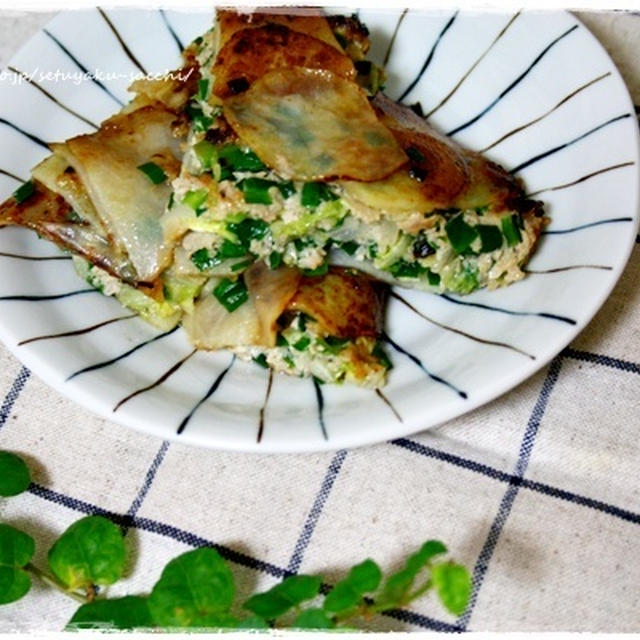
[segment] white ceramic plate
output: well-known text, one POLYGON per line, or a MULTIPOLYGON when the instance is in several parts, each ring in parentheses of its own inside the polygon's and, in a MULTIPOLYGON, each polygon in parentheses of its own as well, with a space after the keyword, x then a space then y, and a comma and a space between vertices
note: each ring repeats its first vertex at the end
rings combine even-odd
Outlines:
MULTIPOLYGON (((0 231, 0 253, 0 271, 0 338, 34 373, 64 394, 102 416, 162 438, 176 438, 195 445, 250 451, 305 451, 349 447, 404 436, 453 418, 503 394, 547 363, 586 325, 611 291, 626 262, 636 237, 638 213, 638 132, 632 104, 615 66, 584 26, 568 13, 472 13, 362 10, 360 17, 370 27, 373 59, 387 60, 387 94, 408 104, 419 102, 435 126, 513 170, 524 180, 527 192, 544 201, 552 223, 528 269, 536 272, 510 288, 458 298, 398 290, 388 309, 389 352, 395 366, 383 394, 350 387, 316 386, 313 381, 276 375, 269 386, 269 373, 255 365, 233 360, 229 352, 199 353, 183 362, 191 348, 179 330, 165 336, 128 314, 114 300, 88 291, 67 260, 33 260, 14 256, 60 257, 56 249, 30 232, 9 227, 0 231), (37 337, 71 332, 75 334, 21 342, 37 337), (134 392, 139 392, 115 411, 116 405, 134 392)), ((47 152, 42 141, 61 140, 91 129, 128 99, 126 88, 135 72, 172 70, 179 62, 179 48, 208 28, 213 14, 171 11, 91 10, 62 13, 24 46, 10 65, 34 77, 14 85, 5 75, 0 84, 0 197, 7 197, 47 152), (79 78, 84 69, 99 74, 94 80, 79 78), (52 80, 41 76, 42 71, 52 71, 52 80)))

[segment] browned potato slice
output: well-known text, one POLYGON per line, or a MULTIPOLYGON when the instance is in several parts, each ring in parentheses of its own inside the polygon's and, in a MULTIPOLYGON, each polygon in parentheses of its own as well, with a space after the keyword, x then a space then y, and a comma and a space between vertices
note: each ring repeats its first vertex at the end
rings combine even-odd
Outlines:
POLYGON ((240 139, 250 146, 260 159, 284 177, 302 180, 327 180, 337 178, 348 178, 365 181, 381 180, 407 162, 407 157, 387 127, 380 122, 363 91, 354 83, 330 72, 293 67, 271 71, 257 80, 247 92, 227 99, 224 104, 225 117, 240 139))
POLYGON ((355 78, 356 72, 351 59, 344 54, 325 42, 308 34, 298 32, 280 24, 268 24, 261 27, 248 28, 236 32, 219 52, 212 71, 215 78, 214 93, 222 99, 245 91, 259 78, 270 71, 279 68, 302 67, 330 71, 340 77, 351 79, 355 78))
POLYGON ((243 29, 261 27, 267 24, 276 24, 285 26, 292 30, 312 36, 330 45, 342 53, 342 51, 325 16, 318 9, 291 7, 281 8, 273 7, 262 11, 248 12, 233 10, 217 9, 217 16, 220 32, 219 48, 222 48, 236 32, 243 29))
POLYGON ((362 273, 338 267, 332 267, 325 276, 316 277, 302 276, 298 290, 286 310, 303 312, 316 320, 325 334, 340 338, 355 339, 362 337, 377 337, 382 331, 384 293, 385 287, 362 273))

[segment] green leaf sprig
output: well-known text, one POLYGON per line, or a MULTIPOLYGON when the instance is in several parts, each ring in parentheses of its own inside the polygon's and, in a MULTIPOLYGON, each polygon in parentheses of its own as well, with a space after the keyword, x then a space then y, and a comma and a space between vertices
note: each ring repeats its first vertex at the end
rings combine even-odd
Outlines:
MULTIPOLYGON (((428 541, 406 559, 403 568, 385 577, 375 560, 367 559, 351 568, 345 577, 332 586, 326 585, 320 576, 292 575, 265 591, 238 603, 234 577, 227 563, 215 548, 204 547, 183 553, 169 562, 149 594, 110 598, 106 587, 118 581, 124 572, 126 550, 121 530, 104 516, 95 515, 82 518, 71 525, 50 548, 47 558, 49 574, 30 564, 36 545, 31 536, 7 524, 0 523, 0 605, 14 602, 28 593, 32 574, 82 603, 67 624, 66 630, 90 629, 119 630, 196 629, 200 630, 293 628, 306 630, 351 629, 359 622, 381 613, 406 606, 429 591, 434 591, 445 608, 455 616, 464 613, 471 594, 471 579, 466 567, 442 558, 448 552, 444 544, 435 540, 428 541)), ((30 482, 28 468, 17 455, 0 451, 0 496, 13 496, 27 489, 30 482)))

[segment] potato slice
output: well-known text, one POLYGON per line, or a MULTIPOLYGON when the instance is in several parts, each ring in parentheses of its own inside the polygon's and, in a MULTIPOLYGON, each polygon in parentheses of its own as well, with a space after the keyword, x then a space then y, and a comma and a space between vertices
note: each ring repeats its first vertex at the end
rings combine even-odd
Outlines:
POLYGON ((338 178, 372 181, 385 178, 409 160, 387 127, 380 122, 362 90, 355 84, 330 72, 294 67, 271 71, 255 82, 248 91, 224 101, 225 117, 238 135, 268 165, 283 177, 301 180, 326 180, 338 178))
POLYGON ((222 99, 244 92, 259 78, 274 69, 300 67, 330 71, 340 77, 353 80, 357 74, 350 58, 327 43, 310 35, 298 32, 280 24, 268 24, 261 27, 244 29, 236 32, 219 52, 212 70, 215 81, 213 92, 222 99))

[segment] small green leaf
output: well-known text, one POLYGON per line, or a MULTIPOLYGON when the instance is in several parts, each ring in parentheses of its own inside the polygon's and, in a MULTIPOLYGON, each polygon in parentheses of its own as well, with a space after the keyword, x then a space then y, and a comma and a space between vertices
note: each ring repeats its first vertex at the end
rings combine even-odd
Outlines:
POLYGON ((123 574, 125 558, 125 550, 122 534, 117 526, 102 516, 88 516, 72 524, 61 536, 51 548, 48 555, 49 567, 57 579, 70 590, 81 588, 87 588, 91 585, 105 585, 115 583, 123 574))
POLYGON ((35 548, 35 544, 33 538, 27 534, 7 524, 0 523, 0 566, 7 566, 20 568, 26 565, 30 560, 33 555, 35 548))
POLYGON ((424 543, 420 549, 406 560, 404 568, 388 577, 377 602, 378 609, 381 610, 402 606, 417 575, 430 561, 434 557, 446 552, 447 550, 444 544, 436 540, 431 540, 424 543))
POLYGON ((434 586, 442 603, 448 611, 455 615, 461 615, 465 611, 471 594, 472 584, 471 577, 467 569, 463 566, 450 562, 437 564, 432 568, 431 575, 434 586))
POLYGON ((236 593, 233 576, 226 563, 216 550, 211 548, 201 548, 182 554, 168 563, 149 597, 149 608, 154 622, 163 627, 224 627, 235 626, 238 622, 228 613, 236 593))
POLYGON ((319 608, 311 608, 299 613, 291 627, 301 629, 331 629, 335 628, 335 624, 331 617, 326 614, 326 612, 319 608))
POLYGON ((348 575, 348 579, 354 587, 362 594, 373 591, 378 587, 382 578, 382 573, 378 565, 372 559, 368 559, 353 567, 348 575))
POLYGON ((266 619, 272 620, 282 615, 292 608, 307 600, 314 598, 319 592, 321 584, 321 579, 317 577, 301 575, 287 577, 280 583, 264 593, 254 595, 245 602, 243 607, 266 619))
POLYGON ((336 613, 346 611, 359 604, 364 594, 375 590, 379 586, 382 576, 379 566, 372 559, 368 559, 363 562, 353 567, 350 571, 347 577, 337 583, 326 597, 323 606, 324 610, 329 612, 336 613))
POLYGON ((5 451, 0 451, 0 496, 8 497, 17 495, 25 491, 28 487, 30 483, 30 476, 29 471, 24 461, 18 456, 12 453, 5 451))
POLYGON ((253 630, 264 630, 272 628, 265 620, 259 616, 251 616, 241 620, 237 623, 235 627, 236 629, 253 630))
POLYGON ((0 566, 0 605, 7 604, 14 602, 22 598, 29 590, 31 586, 31 580, 28 574, 21 569, 17 569, 13 567, 4 566, 0 566))
POLYGON ((139 596, 127 596, 121 598, 102 600, 97 600, 79 607, 67 625, 65 630, 77 630, 92 629, 111 630, 115 629, 124 630, 147 628, 153 627, 153 622, 148 608, 147 599, 139 596))
POLYGON ((27 534, 9 525, 0 523, 0 604, 6 604, 20 599, 30 590, 31 580, 28 574, 21 569, 30 561, 35 549, 34 539, 27 534))

